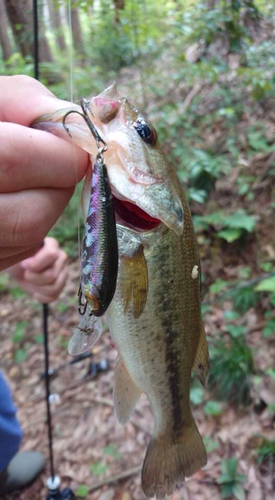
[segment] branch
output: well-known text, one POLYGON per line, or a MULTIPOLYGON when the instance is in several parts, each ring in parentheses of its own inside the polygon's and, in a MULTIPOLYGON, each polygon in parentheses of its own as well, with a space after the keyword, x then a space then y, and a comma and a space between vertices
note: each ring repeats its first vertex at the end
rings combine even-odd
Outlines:
POLYGON ((134 467, 114 476, 112 476, 95 484, 95 485, 89 488, 89 493, 90 493, 106 485, 112 484, 122 480, 127 479, 127 478, 137 474, 141 471, 141 466, 140 465, 134 467))

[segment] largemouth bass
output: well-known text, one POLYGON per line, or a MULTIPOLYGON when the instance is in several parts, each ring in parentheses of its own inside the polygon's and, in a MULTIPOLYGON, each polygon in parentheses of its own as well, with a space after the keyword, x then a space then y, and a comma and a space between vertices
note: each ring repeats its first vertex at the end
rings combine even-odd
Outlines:
MULTIPOLYGON (((105 159, 115 204, 118 243, 119 247, 119 270, 115 295, 107 311, 107 318, 119 355, 115 374, 114 405, 117 418, 123 425, 128 421, 141 394, 145 393, 149 399, 154 416, 154 432, 146 453, 142 471, 142 487, 146 496, 160 498, 173 493, 176 487, 206 464, 207 459, 204 445, 191 412, 189 395, 192 369, 204 385, 208 375, 208 349, 200 309, 200 263, 190 210, 176 174, 160 147, 154 127, 125 99, 120 97, 114 85, 89 101, 90 117, 108 146, 105 159)), ((78 115, 71 115, 68 124, 74 142, 92 155, 96 156, 96 147, 87 127, 78 115)), ((40 118, 35 125, 65 137, 62 127, 62 118, 67 110, 61 110, 53 115, 40 118)), ((87 198, 84 185, 84 206, 87 198)))

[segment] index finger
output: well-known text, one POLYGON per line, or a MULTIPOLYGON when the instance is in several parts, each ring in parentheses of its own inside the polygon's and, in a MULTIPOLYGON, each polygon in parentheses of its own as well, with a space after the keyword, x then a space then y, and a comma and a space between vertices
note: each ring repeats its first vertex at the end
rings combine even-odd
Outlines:
POLYGON ((29 127, 36 118, 43 114, 51 113, 60 109, 71 107, 72 103, 59 99, 41 83, 34 79, 25 75, 16 75, 12 76, 0 76, 0 121, 11 122, 29 127))
POLYGON ((72 187, 84 176, 89 162, 89 157, 87 153, 72 144, 45 131, 29 129, 33 121, 42 114, 50 114, 60 109, 72 107, 71 103, 57 99, 45 86, 30 77, 22 76, 12 76, 10 77, 0 77, 0 123, 0 160, 0 183, 2 192, 18 191, 25 189, 44 187, 72 187))

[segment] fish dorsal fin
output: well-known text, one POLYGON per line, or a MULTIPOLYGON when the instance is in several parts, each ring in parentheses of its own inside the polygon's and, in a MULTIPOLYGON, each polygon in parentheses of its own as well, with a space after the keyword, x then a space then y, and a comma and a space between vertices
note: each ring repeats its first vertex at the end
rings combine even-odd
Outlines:
POLYGON ((140 390, 135 384, 129 374, 122 360, 119 357, 115 371, 114 399, 114 407, 116 416, 118 421, 123 425, 125 425, 131 416, 137 402, 141 394, 140 390))
POLYGON ((209 371, 209 356, 206 336, 202 319, 200 322, 200 335, 199 342, 194 363, 193 370, 195 374, 205 388, 207 386, 209 371))
POLYGON ((123 292, 124 313, 128 311, 130 304, 132 298, 133 305, 133 315, 135 319, 139 318, 142 313, 146 303, 148 288, 148 272, 146 260, 144 256, 143 247, 141 244, 138 249, 132 257, 122 257, 123 268, 122 272, 123 272, 123 292))

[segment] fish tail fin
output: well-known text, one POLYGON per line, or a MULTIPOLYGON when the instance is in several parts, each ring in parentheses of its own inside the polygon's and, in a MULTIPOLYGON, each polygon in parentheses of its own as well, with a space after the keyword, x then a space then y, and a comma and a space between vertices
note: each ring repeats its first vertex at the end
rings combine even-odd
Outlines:
POLYGON ((207 460, 206 451, 201 437, 193 419, 192 426, 184 429, 182 435, 179 439, 175 440, 160 437, 153 438, 150 442, 147 449, 142 471, 142 487, 146 497, 151 497, 162 498, 173 494, 175 490, 187 477, 192 475, 206 464, 207 460))

